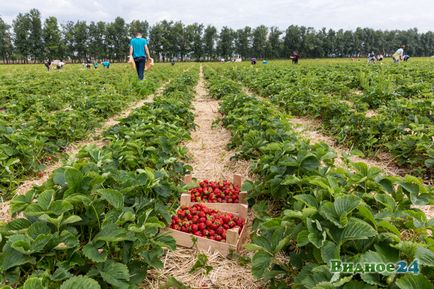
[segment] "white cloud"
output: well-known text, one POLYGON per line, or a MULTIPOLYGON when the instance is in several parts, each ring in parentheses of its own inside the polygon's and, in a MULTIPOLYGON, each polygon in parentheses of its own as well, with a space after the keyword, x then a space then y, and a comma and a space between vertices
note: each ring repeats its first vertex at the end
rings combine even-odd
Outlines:
POLYGON ((255 26, 262 24, 269 26, 278 26, 283 29, 292 24, 305 26, 334 28, 353 29, 357 27, 369 27, 377 29, 406 29, 416 27, 421 31, 434 30, 434 5, 433 0, 385 0, 381 1, 375 0, 273 0, 266 1, 250 0, 222 0, 218 1, 206 0, 126 0, 122 1, 106 0, 28 0, 13 1, 4 0, 0 1, 0 16, 10 24, 19 12, 26 12, 33 8, 39 9, 43 17, 56 16, 60 22, 83 20, 90 21, 111 21, 117 16, 121 16, 128 22, 134 19, 148 20, 151 24, 164 19, 171 20, 181 20, 186 23, 196 22, 215 25, 221 27, 225 25, 235 28, 240 28, 246 25, 255 26))

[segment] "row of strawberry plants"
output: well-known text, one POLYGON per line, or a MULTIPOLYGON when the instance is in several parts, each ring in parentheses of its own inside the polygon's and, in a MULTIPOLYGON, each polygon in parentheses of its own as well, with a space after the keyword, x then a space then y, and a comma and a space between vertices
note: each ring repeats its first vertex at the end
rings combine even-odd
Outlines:
MULTIPOLYGON (((231 146, 237 149, 237 156, 253 160, 252 170, 257 176, 257 182, 244 184, 244 189, 249 189, 249 201, 255 212, 252 241, 247 248, 255 253, 252 259, 253 276, 268 281, 269 288, 341 288, 345 289, 362 288, 395 288, 404 289, 431 288, 434 281, 434 239, 430 233, 434 228, 434 219, 428 220, 422 211, 412 208, 413 204, 434 203, 433 188, 424 186, 421 180, 411 176, 401 177, 388 176, 376 168, 370 168, 364 163, 348 163, 349 168, 337 167, 334 161, 336 154, 324 143, 312 145, 296 136, 287 120, 287 116, 269 102, 241 93, 223 95, 221 108, 223 123, 232 133, 231 146), (331 272, 332 260, 358 264, 371 263, 396 263, 402 259, 408 263, 418 260, 420 274, 416 275, 384 271, 376 273, 358 271, 343 273, 331 272)), ((239 91, 238 84, 207 67, 205 72, 210 84, 210 91, 239 91)))
MULTIPOLYGON (((222 73, 226 72, 231 74, 234 79, 240 80, 259 94, 270 97, 273 103, 277 104, 283 109, 296 115, 307 115, 321 119, 324 126, 324 131, 334 136, 338 142, 362 151, 367 154, 374 154, 380 151, 388 151, 395 157, 397 164, 407 169, 418 176, 424 176, 427 180, 432 179, 434 172, 434 144, 432 138, 434 134, 434 121, 432 109, 433 92, 423 90, 425 95, 409 99, 398 97, 393 99, 387 98, 387 104, 380 106, 377 114, 371 117, 365 116, 368 106, 362 97, 352 105, 346 102, 342 102, 342 96, 338 94, 330 94, 327 90, 328 85, 322 86, 320 84, 330 83, 323 78, 325 68, 310 67, 311 73, 300 73, 295 70, 288 72, 280 67, 258 70, 236 67, 232 69, 222 69, 222 73), (315 75, 319 70, 319 76, 315 75)), ((365 92, 365 95, 372 95, 376 98, 381 98, 374 88, 372 92, 365 92)), ((337 74, 332 66, 328 67, 331 75, 337 74)), ((338 86, 338 82, 330 84, 338 86)), ((346 85, 351 85, 347 80, 346 85)))
POLYGON ((11 202, 11 211, 17 218, 0 226, 0 284, 6 285, 1 289, 22 288, 64 289, 139 288, 149 268, 161 268, 163 264, 160 259, 165 248, 174 249, 176 245, 173 238, 159 231, 172 221, 170 212, 177 204, 182 178, 189 169, 182 161, 186 156, 186 150, 179 144, 189 138, 189 131, 193 126, 193 114, 190 110, 198 73, 196 68, 172 80, 161 96, 133 113, 104 134, 108 144, 100 149, 90 145, 82 149, 76 159, 71 160, 66 166, 56 170, 45 184, 34 188, 24 195, 15 197, 11 202))
POLYGON ((18 76, 12 81, 0 85, 0 89, 5 89, 4 98, 11 98, 4 105, 0 120, 0 196, 4 198, 11 197, 15 188, 27 177, 34 175, 43 169, 46 162, 52 159, 53 155, 61 151, 72 142, 86 138, 90 132, 101 124, 103 120, 121 111, 131 102, 153 93, 169 77, 175 73, 179 73, 180 69, 175 70, 167 68, 149 73, 149 77, 142 83, 135 81, 131 72, 125 67, 116 67, 112 70, 98 71, 81 71, 75 70, 59 73, 33 72, 33 80, 27 80, 23 83, 20 78, 29 76, 18 76))

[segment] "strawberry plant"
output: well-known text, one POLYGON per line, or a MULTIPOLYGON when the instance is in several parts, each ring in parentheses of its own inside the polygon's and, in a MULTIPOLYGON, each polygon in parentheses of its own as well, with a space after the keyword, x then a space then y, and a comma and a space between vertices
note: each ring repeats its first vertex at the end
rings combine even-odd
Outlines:
MULTIPOLYGON (((429 65, 398 67, 392 65, 382 66, 372 66, 348 64, 310 65, 290 68, 284 65, 278 64, 258 69, 245 66, 219 67, 217 74, 222 75, 226 74, 235 80, 241 81, 254 91, 266 97, 283 110, 301 116, 307 115, 321 120, 325 133, 334 136, 337 142, 352 149, 356 148, 371 156, 383 151, 390 152, 396 159, 396 163, 412 173, 425 178, 428 183, 433 178, 433 143, 432 139, 434 122, 432 109, 433 91, 429 65), (376 114, 371 117, 366 115, 369 108, 376 110, 376 114)), ((221 77, 220 82, 210 85, 223 85, 228 80, 221 77)))
POLYGON ((157 70, 150 73, 145 82, 138 84, 135 80, 132 73, 124 66, 120 66, 108 71, 83 72, 73 67, 61 73, 47 73, 43 71, 33 71, 20 75, 10 74, 0 85, 0 91, 5 91, 0 102, 1 114, 0 123, 0 196, 7 199, 13 196, 14 190, 26 177, 37 176, 39 171, 43 170, 46 158, 63 151, 71 143, 85 138, 107 118, 121 111, 130 103, 152 93, 173 73, 179 73, 180 70, 167 69, 157 70), (25 84, 23 78, 26 78, 25 84))
MULTIPOLYGON (((237 149, 237 156, 253 160, 252 170, 258 181, 244 183, 244 189, 249 190, 249 202, 255 210, 252 241, 246 248, 254 253, 252 260, 252 271, 254 276, 268 281, 269 288, 339 288, 343 289, 358 288, 387 288, 392 289, 429 288, 434 281, 434 240, 430 232, 434 227, 433 219, 429 220, 422 211, 411 206, 418 204, 434 204, 432 187, 425 186, 421 180, 413 176, 399 177, 386 176, 380 169, 368 167, 365 163, 352 163, 347 160, 348 169, 335 165, 336 153, 323 143, 312 145, 301 139, 292 131, 284 114, 268 101, 243 94, 232 94, 222 97, 223 124, 232 132, 232 146, 237 149), (366 272, 332 273, 331 266, 333 259, 355 264, 374 263, 387 263, 396 264, 401 261, 409 264, 418 259, 419 275, 410 275, 393 272, 366 272)), ((236 85, 221 81, 223 73, 215 73, 210 67, 204 71, 215 84, 236 85)))
POLYGON ((160 259, 166 249, 175 249, 175 240, 159 231, 171 221, 170 211, 176 206, 182 177, 189 171, 182 161, 186 154, 178 145, 188 138, 192 113, 188 111, 177 116, 172 115, 174 111, 182 111, 193 97, 197 70, 193 70, 173 80, 170 84, 171 89, 156 98, 154 103, 137 110, 105 134, 108 143, 101 149, 91 146, 82 149, 77 157, 68 161, 67 165, 56 170, 44 185, 35 187, 24 195, 14 197, 11 203, 12 212, 16 218, 5 224, 0 224, 0 283, 16 288, 22 286, 26 288, 138 288, 150 268, 161 268, 163 264, 160 259), (165 105, 168 100, 172 106, 165 105), (184 91, 180 94, 174 91, 184 91))

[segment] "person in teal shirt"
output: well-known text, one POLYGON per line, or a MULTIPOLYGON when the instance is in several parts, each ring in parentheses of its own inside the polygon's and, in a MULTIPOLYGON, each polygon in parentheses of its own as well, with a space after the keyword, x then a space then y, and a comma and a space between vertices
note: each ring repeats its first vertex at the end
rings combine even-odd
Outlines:
POLYGON ((108 59, 104 59, 104 61, 100 63, 104 66, 104 67, 108 69, 110 67, 110 63, 108 59))
POLYGON ((133 58, 135 63, 136 68, 139 80, 143 80, 144 78, 144 71, 146 60, 151 58, 150 55, 148 47, 148 42, 146 38, 142 38, 142 33, 138 32, 135 38, 131 39, 130 44, 129 58, 133 58))

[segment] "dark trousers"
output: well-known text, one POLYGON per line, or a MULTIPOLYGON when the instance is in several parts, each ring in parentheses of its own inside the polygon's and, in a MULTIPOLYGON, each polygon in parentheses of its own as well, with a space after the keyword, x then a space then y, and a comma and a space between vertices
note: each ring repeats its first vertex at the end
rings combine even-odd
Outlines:
POLYGON ((138 76, 139 80, 143 80, 144 78, 144 71, 146 59, 145 57, 136 57, 138 58, 134 58, 135 63, 138 76))

